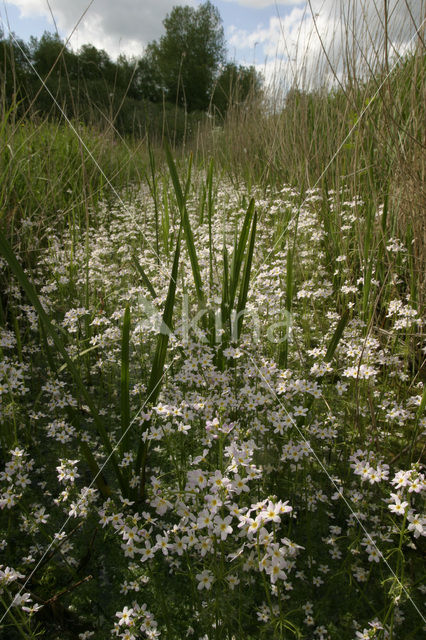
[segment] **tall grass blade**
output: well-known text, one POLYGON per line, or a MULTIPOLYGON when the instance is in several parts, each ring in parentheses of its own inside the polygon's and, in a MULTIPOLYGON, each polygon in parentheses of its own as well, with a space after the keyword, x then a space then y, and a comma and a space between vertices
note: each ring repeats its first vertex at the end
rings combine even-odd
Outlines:
POLYGON ((157 345, 152 367, 150 378, 147 390, 147 401, 155 403, 160 390, 160 384, 163 374, 169 337, 172 331, 173 309, 174 309, 180 254, 181 238, 179 233, 176 246, 173 264, 165 306, 162 319, 162 323, 159 335, 158 334, 157 345))
POLYGON ((350 315, 349 309, 346 309, 343 313, 339 321, 332 337, 329 344, 325 357, 325 362, 330 362, 341 339, 343 335, 344 330, 348 322, 350 315))
POLYGON ((124 313, 122 333, 121 356, 121 392, 120 397, 121 419, 122 449, 122 453, 127 450, 127 442, 128 438, 126 437, 130 420, 130 408, 129 385, 129 367, 130 326, 130 311, 129 306, 127 306, 124 313))
POLYGON ((246 308, 249 286, 250 276, 255 242, 257 222, 257 213, 255 210, 253 218, 248 249, 243 273, 237 307, 237 340, 240 336, 243 322, 244 314, 246 308))
MULTIPOLYGON (((291 317, 293 294, 293 266, 294 248, 289 248, 287 253, 286 268, 286 287, 285 308, 286 322, 291 317)), ((286 335, 281 345, 279 353, 279 366, 285 369, 288 364, 288 358, 289 344, 288 335, 286 335)))
POLYGON ((135 256, 133 258, 133 263, 135 267, 140 275, 144 285, 145 285, 151 295, 154 299, 158 297, 157 296, 154 288, 150 280, 142 267, 135 256))
POLYGON ((194 242, 193 235, 186 207, 184 207, 182 218, 182 222, 185 235, 186 244, 192 268, 197 297, 200 305, 203 305, 205 300, 202 283, 201 273, 198 260, 194 242))
POLYGON ((163 208, 161 221, 162 229, 163 241, 164 249, 167 255, 169 255, 169 240, 170 224, 169 203, 167 189, 164 185, 163 192, 163 208))
POLYGON ((415 428, 414 428, 409 451, 409 459, 412 463, 413 451, 417 438, 420 424, 420 420, 424 414, 426 407, 426 386, 423 391, 422 398, 415 417, 415 428))
POLYGON ((187 175, 185 186, 184 195, 184 200, 185 204, 186 204, 188 197, 191 184, 192 167, 193 161, 193 154, 191 153, 189 157, 189 159, 187 175))
MULTIPOLYGON (((229 308, 229 263, 228 252, 225 244, 224 243, 223 252, 223 271, 222 294, 222 309, 224 310, 229 308)), ((222 311, 222 317, 224 314, 222 311)))
POLYGON ((368 317, 370 310, 369 303, 374 255, 373 246, 374 229, 373 225, 374 219, 374 210, 372 206, 368 206, 366 214, 366 218, 367 218, 365 227, 364 248, 363 291, 363 316, 365 321, 368 322, 368 317))
POLYGON ((191 156, 189 169, 185 187, 185 196, 182 190, 176 167, 169 147, 166 144, 165 148, 167 161, 174 188, 179 210, 181 214, 182 224, 188 252, 190 259, 198 301, 200 305, 204 304, 205 298, 203 290, 200 268, 195 247, 193 235, 186 207, 186 199, 189 189, 192 160, 191 156))
POLYGON ((157 259, 159 262, 159 221, 158 200, 157 179, 157 175, 155 163, 155 157, 150 143, 148 139, 148 147, 149 161, 151 174, 151 178, 152 182, 147 179, 148 184, 154 204, 155 221, 156 243, 156 247, 157 259))
MULTIPOLYGON (((341 317, 330 341, 327 350, 325 358, 325 362, 330 362, 341 339, 343 335, 344 330, 350 317, 350 312, 347 308, 343 313, 341 317)), ((315 396, 310 396, 306 402, 306 407, 309 411, 311 409, 315 400, 315 396)), ((300 425, 305 424, 307 419, 307 415, 300 418, 300 425)))
POLYGON ((213 252, 212 229, 213 205, 213 159, 210 160, 207 176, 208 211, 208 217, 209 239, 209 278, 210 296, 213 288, 213 252))
POLYGON ((199 211, 199 225, 202 225, 204 222, 204 210, 205 212, 207 194, 206 187, 203 183, 201 187, 200 206, 199 211))
POLYGON ((88 444, 84 440, 80 440, 79 446, 82 454, 94 478, 96 478, 95 482, 100 492, 103 497, 107 497, 111 495, 111 489, 107 484, 102 473, 101 473, 97 462, 88 444))
POLYGON ((179 210, 182 216, 183 210, 185 206, 185 201, 180 182, 175 163, 171 152, 169 146, 165 143, 165 152, 170 174, 172 181, 174 189, 179 210))
MULTIPOLYGON (((172 332, 172 325, 180 255, 181 239, 181 231, 179 231, 167 296, 164 310, 162 318, 162 324, 158 335, 156 348, 146 395, 146 403, 155 403, 157 399, 161 389, 167 352, 169 337, 172 332)), ((141 435, 135 467, 136 478, 142 473, 142 478, 140 488, 140 495, 143 496, 144 492, 144 471, 147 454, 148 442, 143 441, 143 433, 141 435)))
POLYGON ((230 273, 229 302, 229 309, 232 310, 234 304, 238 286, 239 277, 249 234, 252 219, 254 212, 255 203, 254 198, 251 198, 243 223, 238 242, 236 242, 231 264, 230 273))

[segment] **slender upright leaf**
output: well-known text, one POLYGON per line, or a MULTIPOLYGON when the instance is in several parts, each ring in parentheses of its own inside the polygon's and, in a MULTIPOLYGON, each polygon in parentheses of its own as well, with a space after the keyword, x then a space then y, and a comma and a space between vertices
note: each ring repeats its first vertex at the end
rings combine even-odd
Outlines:
POLYGON ((207 179, 208 203, 208 217, 209 239, 209 278, 210 296, 213 289, 213 252, 212 229, 213 207, 213 159, 211 159, 208 170, 207 179))
POLYGON ((189 157, 189 159, 187 175, 185 186, 184 197, 184 201, 186 204, 188 196, 191 184, 192 165, 193 161, 193 154, 191 153, 189 157))
MULTIPOLYGON (((181 231, 179 231, 167 296, 162 319, 162 324, 157 339, 157 343, 150 375, 146 396, 146 403, 155 403, 161 389, 168 344, 169 336, 172 332, 173 311, 175 302, 175 297, 180 254, 181 236, 181 231)), ((144 485, 145 465, 147 457, 148 442, 144 441, 142 432, 140 439, 135 467, 135 474, 142 477, 140 489, 140 494, 143 495, 144 489, 144 485)))
POLYGON ((190 179, 191 159, 185 190, 185 195, 183 194, 176 167, 172 155, 168 146, 166 144, 165 149, 170 173, 174 187, 176 198, 181 215, 183 229, 187 248, 190 259, 197 296, 200 305, 203 305, 205 300, 202 284, 201 274, 189 218, 186 208, 186 198, 189 188, 188 182, 190 179))
POLYGON ((234 250, 230 271, 229 306, 231 312, 232 311, 238 286, 239 275, 243 261, 245 249, 249 234, 251 222, 254 211, 255 200, 251 198, 243 223, 239 238, 234 250))
POLYGON ((157 259, 159 262, 159 221, 158 200, 157 179, 155 161, 155 157, 150 143, 148 140, 148 149, 152 183, 147 176, 148 185, 153 199, 154 205, 155 222, 156 240, 156 249, 157 259))
POLYGON ((162 227, 163 243, 165 251, 168 256, 169 252, 169 236, 170 226, 169 203, 167 189, 163 187, 163 209, 161 223, 162 223, 162 227))
POLYGON ((124 313, 122 333, 121 356, 121 391, 120 398, 121 418, 122 452, 127 450, 127 436, 130 419, 130 408, 129 385, 129 369, 130 363, 129 354, 130 332, 130 308, 127 306, 124 313))
POLYGON ((154 357, 150 378, 147 390, 147 401, 155 403, 161 388, 160 384, 162 379, 163 375, 168 343, 172 330, 173 311, 175 302, 175 295, 177 282, 181 240, 179 231, 174 258, 167 296, 164 310, 162 318, 162 323, 160 331, 158 335, 156 351, 154 357))
POLYGON ((345 328, 349 319, 350 315, 349 309, 346 309, 342 315, 339 321, 332 337, 329 344, 325 357, 325 362, 330 362, 339 343, 342 337, 345 328))
POLYGON ((157 297, 155 290, 150 280, 135 256, 133 258, 133 263, 138 272, 139 273, 144 284, 147 288, 151 295, 154 299, 157 297))
POLYGON ((237 306, 237 339, 240 338, 243 320, 243 313, 246 307, 248 293, 250 277, 255 241, 257 221, 257 213, 255 210, 251 229, 249 245, 246 257, 237 306))
POLYGON ((180 182, 176 167, 169 146, 165 143, 165 152, 170 174, 173 184, 177 202, 179 210, 181 215, 185 205, 185 201, 180 182))

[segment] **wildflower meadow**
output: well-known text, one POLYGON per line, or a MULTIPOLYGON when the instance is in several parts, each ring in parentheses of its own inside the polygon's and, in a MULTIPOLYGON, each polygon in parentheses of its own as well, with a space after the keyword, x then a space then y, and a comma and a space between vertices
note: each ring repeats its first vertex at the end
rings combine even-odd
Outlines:
MULTIPOLYGON (((279 144, 267 148, 276 156, 257 170, 264 144, 250 119, 259 107, 253 104, 238 118, 233 111, 224 125, 204 132, 186 147, 124 140, 77 123, 20 120, 12 108, 3 114, 1 162, 0 304, 0 638, 80 639, 249 640, 416 640, 425 636, 425 475, 422 459, 426 424, 423 218, 415 176, 421 161, 412 140, 422 136, 416 128, 389 153, 388 143, 379 144, 378 176, 367 165, 376 162, 365 128, 354 143, 341 140, 333 151, 338 159, 328 172, 325 150, 320 171, 294 163, 294 174, 286 175, 290 158, 279 144), (409 148, 414 166, 411 182, 394 168, 409 148), (245 153, 236 143, 246 125, 245 153)), ((400 116, 407 99, 424 115, 424 53, 422 49, 391 74, 400 116), (411 92, 405 90, 407 79, 415 75, 417 80, 411 92)), ((386 110, 377 108, 378 94, 360 126, 382 132, 386 110)), ((378 88, 363 79, 358 115, 378 88)), ((279 119, 264 107, 262 131, 279 128, 279 119)), ((324 117, 321 95, 313 96, 314 112, 324 117)), ((290 120, 305 107, 302 99, 291 107, 290 120)), ((405 127, 420 126, 421 116, 403 122, 405 127)), ((327 135, 315 125, 315 136, 327 135)))

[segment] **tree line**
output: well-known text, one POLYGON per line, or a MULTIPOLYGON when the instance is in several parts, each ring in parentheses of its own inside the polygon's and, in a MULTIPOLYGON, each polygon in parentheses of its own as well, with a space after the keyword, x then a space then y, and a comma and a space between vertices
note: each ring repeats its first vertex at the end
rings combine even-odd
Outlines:
POLYGON ((0 32, 0 78, 3 107, 7 109, 14 105, 20 114, 38 115, 42 117, 59 117, 60 111, 52 99, 52 94, 65 115, 91 123, 105 122, 113 125, 122 135, 173 134, 178 140, 207 113, 223 119, 231 105, 242 103, 254 94, 260 97, 262 89, 262 79, 253 66, 245 67, 226 60, 226 47, 222 20, 217 9, 208 1, 195 8, 187 6, 175 6, 163 22, 165 33, 160 39, 149 44, 140 58, 120 55, 115 61, 103 50, 86 43, 76 52, 67 47, 59 35, 46 32, 39 38, 31 37, 28 43, 12 35, 7 38, 0 32), (48 91, 43 87, 41 79, 45 82, 48 91))

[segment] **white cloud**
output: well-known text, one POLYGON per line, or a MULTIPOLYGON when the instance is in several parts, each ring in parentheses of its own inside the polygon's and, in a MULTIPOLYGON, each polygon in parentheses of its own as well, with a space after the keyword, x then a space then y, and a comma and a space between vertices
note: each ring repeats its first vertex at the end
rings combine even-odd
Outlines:
POLYGON ((259 8, 259 9, 277 5, 290 7, 296 5, 301 5, 305 4, 305 0, 224 0, 227 2, 231 2, 239 5, 248 7, 253 8, 259 8))
MULTIPOLYGON (((279 82, 287 87, 295 82, 313 85, 325 78, 334 79, 330 62, 338 77, 342 76, 344 63, 342 54, 345 47, 353 48, 353 57, 359 73, 367 69, 366 56, 371 64, 378 51, 383 60, 384 24, 381 4, 367 0, 340 1, 336 0, 311 0, 314 18, 308 5, 294 7, 287 15, 270 17, 268 25, 261 25, 251 32, 235 27, 228 29, 228 39, 230 46, 246 52, 247 64, 255 58, 257 69, 263 73, 267 80, 275 85, 279 82)), ((420 3, 416 0, 390 0, 388 32, 390 41, 389 56, 396 52, 401 55, 416 32, 413 22, 419 27, 422 19, 420 3)), ((239 0, 244 3, 252 0, 239 0)))
MULTIPOLYGON (((158 39, 164 31, 162 22, 173 6, 180 4, 196 4, 191 0, 95 0, 88 9, 70 43, 75 49, 86 43, 91 43, 97 47, 105 49, 114 57, 120 53, 125 53, 129 55, 141 55, 146 44, 154 39, 158 39)), ((89 0, 50 0, 50 5, 59 30, 65 37, 69 35, 89 5, 89 0)), ((51 15, 46 0, 13 0, 12 4, 18 7, 23 17, 45 16, 51 22, 51 15)))
MULTIPOLYGON (((229 49, 239 62, 245 60, 247 64, 261 63, 260 67, 268 68, 267 76, 271 77, 271 69, 279 67, 282 74, 286 73, 286 83, 290 82, 295 73, 303 73, 307 77, 318 72, 318 66, 324 68, 326 64, 321 43, 316 33, 308 2, 303 0, 228 0, 240 5, 241 21, 238 25, 227 29, 229 49), (240 28, 244 23, 244 7, 264 8, 272 5, 270 22, 250 31, 240 28)), ((76 48, 88 42, 105 49, 114 57, 122 52, 131 55, 140 56, 147 43, 160 37, 163 32, 163 20, 175 4, 198 4, 199 0, 96 0, 88 7, 90 0, 50 0, 50 5, 58 27, 63 37, 69 35, 84 12, 88 9, 71 41, 71 45, 76 48)), ((372 51, 372 43, 378 47, 383 37, 383 0, 311 0, 312 8, 323 43, 334 66, 341 67, 341 44, 346 38, 344 31, 345 16, 351 15, 350 29, 354 23, 357 37, 364 38, 360 45, 364 51, 372 51)), ((414 32, 410 11, 416 23, 420 23, 423 0, 388 0, 389 10, 389 33, 396 49, 401 52, 414 32)), ((17 6, 25 17, 44 16, 51 21, 47 0, 14 0, 9 3, 17 6)), ((359 49, 354 45, 360 60, 359 49)))

